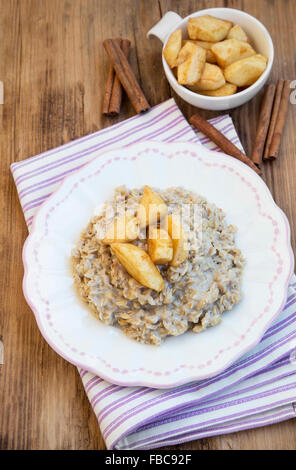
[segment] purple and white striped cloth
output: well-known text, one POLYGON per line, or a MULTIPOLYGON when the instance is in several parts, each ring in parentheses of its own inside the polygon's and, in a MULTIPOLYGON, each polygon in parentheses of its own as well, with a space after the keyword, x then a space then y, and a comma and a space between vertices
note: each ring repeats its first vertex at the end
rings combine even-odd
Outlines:
MULTIPOLYGON (((108 449, 147 449, 176 444, 200 438, 262 426, 296 417, 296 279, 294 275, 290 284, 286 306, 277 319, 265 334, 259 345, 218 376, 167 390, 159 390, 142 387, 124 387, 111 384, 86 371, 79 370, 88 397, 96 415, 108 449)), ((171 99, 151 109, 145 115, 138 115, 113 126, 21 162, 13 163, 11 169, 29 230, 36 210, 57 187, 64 178, 104 151, 144 140, 199 142, 211 149, 219 150, 207 138, 190 127, 174 101, 171 99)), ((243 150, 230 117, 226 115, 210 120, 214 125, 243 150)))

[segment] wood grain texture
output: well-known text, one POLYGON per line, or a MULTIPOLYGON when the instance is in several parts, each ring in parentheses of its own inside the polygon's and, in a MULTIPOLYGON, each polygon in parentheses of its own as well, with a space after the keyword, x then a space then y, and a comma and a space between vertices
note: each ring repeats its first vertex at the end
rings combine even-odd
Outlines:
MULTIPOLYGON (((196 10, 213 6, 226 6, 241 9, 261 19, 272 34, 276 50, 276 59, 272 74, 273 81, 282 78, 296 79, 296 61, 295 0, 159 0, 34 0, 0 0, 1 37, 0 42, 0 77, 5 87, 5 104, 0 106, 1 141, 0 178, 1 243, 0 286, 1 299, 0 334, 3 338, 5 363, 0 368, 0 449, 105 449, 104 443, 76 369, 57 355, 42 338, 30 309, 23 298, 21 287, 23 273, 21 252, 27 231, 9 168, 11 162, 24 159, 132 116, 134 112, 129 102, 124 100, 120 118, 106 118, 101 115, 104 86, 109 64, 101 42, 108 37, 126 37, 132 42, 130 62, 149 102, 153 106, 173 95, 187 118, 197 110, 182 101, 172 93, 162 71, 160 54, 161 46, 157 40, 146 41, 146 32, 167 10, 173 10, 184 16, 196 10)), ((286 213, 290 221, 293 247, 296 248, 295 168, 295 152, 296 107, 291 104, 280 156, 276 162, 263 164, 264 178, 278 204, 286 213)), ((173 447, 177 449, 296 449, 296 423, 291 420, 273 426, 205 439, 173 447)), ((251 153, 262 95, 230 113, 247 153, 251 153)), ((201 112, 208 119, 219 113, 201 112)))

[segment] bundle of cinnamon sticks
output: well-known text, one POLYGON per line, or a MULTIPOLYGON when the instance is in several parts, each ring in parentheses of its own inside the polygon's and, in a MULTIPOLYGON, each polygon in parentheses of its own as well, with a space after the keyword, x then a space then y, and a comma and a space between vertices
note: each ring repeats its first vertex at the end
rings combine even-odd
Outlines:
POLYGON ((290 93, 290 81, 286 80, 279 80, 276 85, 274 84, 267 84, 262 102, 257 131, 252 156, 252 161, 259 166, 263 160, 272 160, 278 158, 284 128, 287 116, 290 93))
POLYGON ((110 59, 110 66, 105 89, 103 105, 103 114, 109 116, 115 116, 119 115, 122 98, 122 86, 137 113, 141 113, 147 111, 150 107, 150 106, 144 95, 128 61, 128 59, 130 48, 130 40, 118 38, 116 39, 106 39, 103 43, 105 49, 110 59))

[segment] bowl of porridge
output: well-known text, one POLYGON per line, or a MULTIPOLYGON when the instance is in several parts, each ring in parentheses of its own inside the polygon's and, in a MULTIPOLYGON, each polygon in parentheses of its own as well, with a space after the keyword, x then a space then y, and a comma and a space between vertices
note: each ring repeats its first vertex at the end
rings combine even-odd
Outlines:
POLYGON ((74 174, 69 176, 39 210, 23 251, 25 272, 23 286, 24 294, 35 315, 40 331, 53 349, 68 361, 113 383, 130 386, 140 385, 158 388, 167 388, 216 375, 258 343, 285 303, 288 284, 293 268, 289 225, 285 216, 275 203, 266 185, 249 167, 226 155, 208 150, 196 144, 142 142, 129 147, 113 150, 97 157, 74 174))

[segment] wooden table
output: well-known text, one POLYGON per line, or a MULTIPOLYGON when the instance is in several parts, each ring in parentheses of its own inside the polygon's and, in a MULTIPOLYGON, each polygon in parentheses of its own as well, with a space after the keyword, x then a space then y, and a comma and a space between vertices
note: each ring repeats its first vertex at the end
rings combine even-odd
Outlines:
MULTIPOLYGON (((105 449, 97 422, 75 367, 66 362, 51 349, 40 334, 31 311, 23 298, 21 286, 23 273, 21 253, 27 231, 13 181, 9 171, 9 163, 29 157, 110 125, 119 120, 103 118, 101 112, 103 90, 108 68, 108 60, 102 46, 103 38, 120 36, 129 38, 132 42, 131 63, 152 106, 173 96, 161 68, 160 43, 156 40, 146 41, 145 33, 166 11, 173 10, 184 16, 199 9, 214 6, 226 6, 244 10, 262 20, 273 36, 276 52, 272 78, 296 79, 296 57, 295 0, 220 0, 216 1, 170 0, 0 0, 0 15, 2 36, 0 42, 1 78, 5 88, 5 104, 0 106, 0 119, 2 119, 0 172, 1 196, 1 266, 0 286, 1 304, 0 331, 4 344, 4 365, 0 366, 0 449, 105 449)), ((295 141, 296 107, 291 105, 280 157, 275 163, 264 165, 264 177, 278 204, 286 212, 291 224, 293 248, 296 248, 296 166, 296 145, 295 141)), ((174 447, 181 449, 296 449, 296 421, 291 420, 271 426, 197 441, 174 447)), ((230 113, 247 153, 251 152, 260 102, 259 97, 230 113)), ((195 109, 175 97, 185 116, 189 117, 195 109)), ((119 121, 135 114, 126 100, 119 121)), ((204 111, 203 116, 209 118, 217 114, 204 111)))

